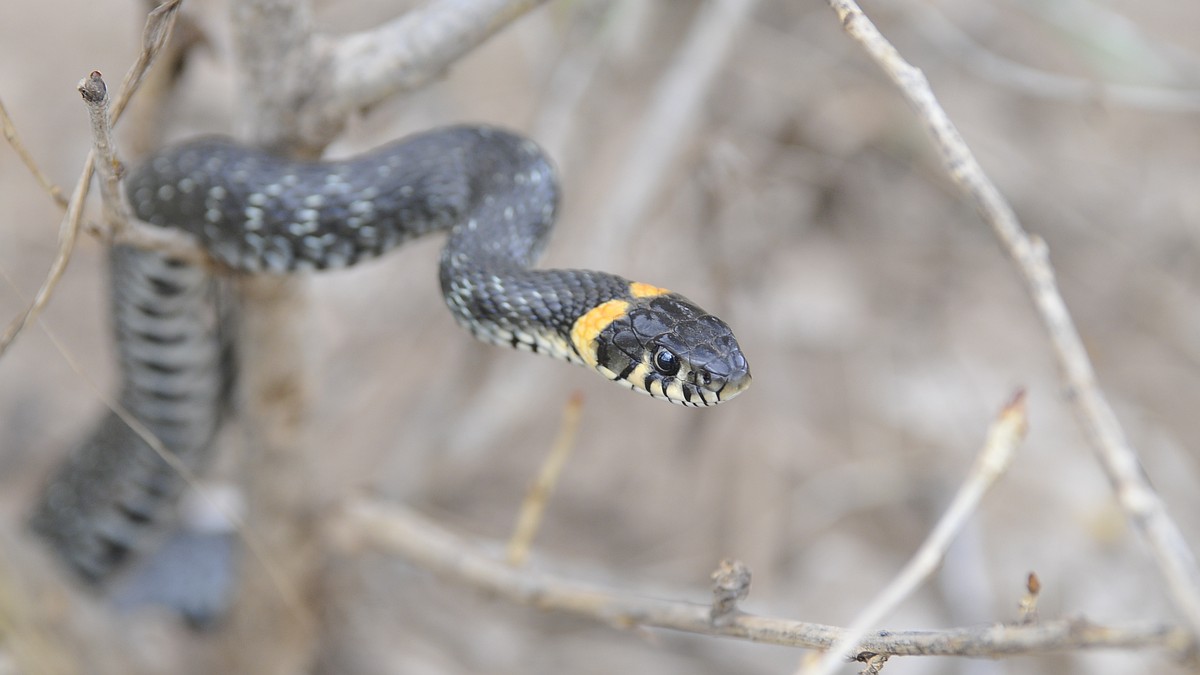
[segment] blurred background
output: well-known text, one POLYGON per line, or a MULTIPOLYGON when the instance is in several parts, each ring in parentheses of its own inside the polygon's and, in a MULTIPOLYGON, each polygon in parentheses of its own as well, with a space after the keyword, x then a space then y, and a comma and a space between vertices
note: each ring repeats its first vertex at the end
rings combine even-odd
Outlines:
MULTIPOLYGON (((542 265, 603 269, 680 291, 732 324, 750 361, 756 382, 742 397, 712 410, 681 409, 622 391, 581 368, 475 343, 445 312, 435 279, 440 237, 417 242, 377 262, 312 278, 311 351, 319 398, 311 424, 319 457, 318 509, 365 487, 414 507, 459 532, 504 540, 526 488, 557 433, 564 402, 576 390, 586 398, 575 450, 548 508, 535 551, 578 577, 619 587, 691 589, 683 599, 707 602, 709 574, 723 556, 739 557, 755 573, 746 611, 845 625, 896 573, 933 525, 969 467, 993 416, 1018 386, 1027 389, 1031 429, 1012 468, 986 500, 934 579, 882 623, 887 629, 933 629, 1014 619, 1029 571, 1042 579, 1041 615, 1109 622, 1178 620, 1155 567, 1127 522, 1060 392, 1050 348, 1015 272, 990 232, 947 182, 920 126, 892 87, 846 36, 825 3, 759 0, 707 42, 715 67, 681 56, 705 4, 694 0, 549 2, 464 59, 440 81, 357 118, 329 154, 344 156, 411 132, 464 120, 522 129, 547 147, 563 171, 563 217, 542 265), (656 183, 640 209, 633 194, 648 166, 656 183), (694 85, 696 100, 672 95, 675 77, 694 85), (674 116, 654 127, 652 110, 664 100, 674 116)), ((1200 155, 1200 4, 1165 1, 902 0, 863 7, 909 60, 924 71, 963 135, 1031 232, 1046 238, 1062 289, 1105 387, 1151 478, 1194 546, 1200 543, 1200 380, 1200 201, 1196 164, 1200 155)), ((330 673, 790 673, 802 657, 798 650, 657 631, 628 631, 512 605, 441 581, 385 555, 363 554, 334 560, 340 614, 325 653, 330 673)), ((95 68, 115 83, 137 53, 144 8, 132 0, 7 4, 0 11, 0 95, 32 152, 56 183, 71 188, 89 148, 87 120, 74 83, 95 68)), ((100 400, 39 328, 31 326, 0 362, 0 521, 16 531, 45 475, 102 412, 100 400)), ((37 289, 54 254, 59 212, 7 147, 0 150, 0 319, 7 322, 37 289)), ((232 132, 236 105, 225 3, 195 0, 185 10, 204 32, 169 114, 169 136, 232 132)), ((105 391, 114 385, 102 245, 85 239, 43 320, 105 391)), ((894 659, 887 673, 1182 673, 1161 653, 1101 652, 991 661, 894 659)), ((147 664, 174 664, 204 642, 152 611, 127 617, 128 645, 147 664)), ((332 34, 369 28, 401 13, 406 2, 318 2, 317 25, 332 34)))

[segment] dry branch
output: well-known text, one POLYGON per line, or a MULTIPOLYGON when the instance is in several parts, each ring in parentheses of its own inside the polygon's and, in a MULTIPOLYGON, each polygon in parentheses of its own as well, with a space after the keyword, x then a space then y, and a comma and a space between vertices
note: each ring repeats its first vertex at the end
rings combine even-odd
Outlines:
POLYGON ((802 672, 817 675, 827 675, 836 669, 846 655, 853 656, 865 650, 855 647, 855 643, 919 586, 940 564, 954 538, 977 508, 984 495, 1007 470, 1017 447, 1025 436, 1028 425, 1023 391, 1018 391, 989 428, 986 441, 967 477, 935 527, 908 563, 886 588, 854 619, 845 634, 823 658, 811 667, 804 668, 802 672))
MULTIPOLYGON (((307 290, 304 277, 281 278, 247 277, 238 280, 242 312, 239 341, 242 411, 252 451, 243 463, 248 505, 247 523, 264 541, 265 554, 280 565, 281 579, 271 580, 264 569, 247 567, 245 583, 226 631, 231 671, 263 673, 290 673, 305 669, 315 654, 317 625, 312 607, 300 608, 278 593, 279 582, 316 603, 337 601, 318 598, 317 560, 310 533, 313 491, 307 428, 312 398, 306 341, 307 290)), ((232 4, 234 39, 241 78, 242 124, 249 142, 293 156, 317 157, 343 126, 348 115, 442 73, 450 63, 539 2, 526 0, 442 0, 372 31, 333 42, 314 35, 309 0, 247 0, 232 4)))
POLYGON ((564 407, 560 432, 521 504, 513 534, 507 546, 507 559, 510 564, 516 566, 524 564, 529 554, 534 539, 540 526, 545 509, 566 463, 574 447, 583 405, 583 396, 575 392, 564 407))
POLYGON ((716 0, 701 5, 685 42, 677 51, 668 70, 656 85, 654 98, 629 147, 618 174, 619 178, 593 230, 604 239, 598 242, 598 251, 593 257, 596 264, 606 264, 619 258, 618 253, 643 222, 669 168, 696 127, 696 110, 702 103, 740 29, 756 4, 755 0, 716 0))
POLYGON ((323 115, 339 119, 368 108, 399 93, 417 88, 440 76, 454 63, 508 24, 547 0, 435 0, 375 29, 337 38, 331 46, 331 76, 329 80, 328 106, 323 115))
POLYGON ((11 117, 2 102, 0 102, 0 127, 6 140, 41 186, 61 208, 65 209, 68 205, 68 200, 63 194, 62 188, 53 182, 41 169, 34 158, 21 141, 11 117))
MULTIPOLYGON (((240 315, 238 339, 240 415, 247 435, 240 470, 246 497, 248 527, 261 539, 262 555, 272 566, 247 565, 242 572, 241 585, 223 633, 226 671, 268 674, 303 673, 311 668, 318 642, 318 623, 314 607, 317 564, 309 533, 308 515, 312 509, 312 481, 307 422, 311 417, 310 361, 303 318, 308 314, 307 279, 303 277, 240 277, 237 286, 240 315)), ((232 4, 231 15, 243 105, 241 125, 250 144, 269 145, 281 138, 291 138, 311 63, 311 15, 306 0, 248 0, 232 4)), ((276 150, 306 155, 306 149, 279 145, 276 150)))
POLYGON ((1069 76, 1037 69, 1005 57, 987 49, 951 21, 931 4, 926 3, 914 8, 916 26, 929 38, 931 43, 941 47, 944 53, 964 63, 967 68, 999 84, 1038 98, 1076 103, 1126 106, 1166 112, 1189 113, 1200 110, 1200 90, 1192 89, 1123 84, 1069 76))
POLYGON ((925 75, 902 58, 853 0, 828 0, 849 36, 867 52, 899 89, 924 126, 941 155, 946 170, 956 186, 975 207, 985 222, 990 225, 1017 267, 1050 338, 1060 369, 1066 396, 1109 479, 1124 513, 1144 536, 1169 589, 1170 596, 1182 614, 1193 637, 1200 637, 1200 569, 1183 535, 1152 486, 1111 407, 1096 380, 1095 373, 1078 332, 1057 286, 1045 243, 1024 231, 1010 205, 983 170, 932 92, 925 75))
MULTIPOLYGON (((46 278, 29 307, 11 322, 4 335, 0 337, 0 357, 4 354, 8 347, 28 323, 38 316, 50 299, 71 258, 82 220, 84 201, 89 190, 97 153, 93 150, 88 155, 80 178, 68 204, 67 211, 59 230, 59 247, 46 278)), ((169 37, 174 19, 182 0, 169 0, 149 14, 143 32, 143 49, 124 77, 121 89, 113 101, 108 113, 110 123, 115 125, 125 107, 138 88, 147 70, 154 61, 169 37)))
POLYGON ((121 165, 117 156, 110 118, 109 101, 107 86, 100 71, 93 71, 89 76, 80 81, 78 89, 88 108, 93 144, 94 167, 99 176, 104 218, 110 230, 114 232, 123 230, 131 218, 120 191, 121 165))
MULTIPOLYGON (((657 599, 667 593, 657 592, 651 597, 571 580, 527 568, 514 568, 492 553, 503 548, 498 542, 470 542, 403 506, 362 498, 349 502, 327 525, 328 540, 336 547, 350 551, 365 547, 390 552, 447 580, 523 605, 578 615, 622 628, 655 627, 706 635, 729 637, 764 643, 814 649, 828 649, 848 634, 844 628, 737 612, 714 623, 711 604, 657 599)), ((1188 643, 1187 631, 1163 625, 1100 626, 1083 619, 1069 619, 1027 624, 998 624, 934 631, 877 631, 860 639, 858 649, 876 654, 961 656, 983 658, 1083 649, 1183 649, 1188 643)))
POLYGON ((288 153, 315 156, 342 130, 347 118, 399 94, 419 87, 442 75, 455 62, 504 27, 547 0, 434 0, 372 30, 336 37, 314 34, 307 2, 265 1, 234 5, 235 26, 241 28, 247 25, 269 26, 274 34, 259 42, 238 41, 243 71, 255 86, 246 88, 244 113, 259 143, 288 153), (287 64, 284 70, 275 69, 268 64, 287 64))

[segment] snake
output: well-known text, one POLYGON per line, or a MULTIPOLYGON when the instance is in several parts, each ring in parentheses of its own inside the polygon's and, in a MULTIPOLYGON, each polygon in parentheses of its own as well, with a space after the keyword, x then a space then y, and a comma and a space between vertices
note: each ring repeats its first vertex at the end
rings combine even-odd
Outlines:
MULTIPOLYGON (((545 355, 589 367, 608 380, 654 398, 689 407, 712 406, 736 397, 752 382, 748 363, 729 324, 676 292, 602 271, 536 268, 559 210, 560 186, 553 163, 533 140, 499 128, 475 125, 437 128, 344 160, 296 160, 222 137, 202 137, 158 150, 124 176, 125 194, 138 220, 192 234, 219 268, 235 274, 282 274, 347 267, 381 255, 414 238, 436 232, 449 233, 440 257, 439 276, 443 298, 457 323, 483 342, 545 355)), ((122 383, 119 403, 189 467, 202 467, 226 411, 233 365, 220 279, 169 254, 114 245, 111 259, 113 317, 122 383)), ((83 580, 99 584, 118 570, 181 491, 181 478, 123 418, 112 413, 79 445, 49 481, 31 519, 34 528, 83 580)))

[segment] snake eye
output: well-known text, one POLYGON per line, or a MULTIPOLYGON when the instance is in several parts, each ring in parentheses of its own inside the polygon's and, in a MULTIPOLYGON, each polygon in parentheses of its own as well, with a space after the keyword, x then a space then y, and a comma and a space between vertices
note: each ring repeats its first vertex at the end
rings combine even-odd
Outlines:
POLYGON ((665 376, 672 376, 679 372, 680 366, 678 357, 670 351, 664 347, 659 347, 654 356, 653 363, 656 370, 661 374, 665 376))

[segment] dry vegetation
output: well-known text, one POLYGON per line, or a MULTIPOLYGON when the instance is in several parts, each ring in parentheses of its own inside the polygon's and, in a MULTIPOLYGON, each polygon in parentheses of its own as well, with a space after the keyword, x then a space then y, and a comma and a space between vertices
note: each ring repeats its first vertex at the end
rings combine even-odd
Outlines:
MULTIPOLYGON (((503 541, 558 431, 564 403, 577 390, 585 399, 574 449, 547 508, 531 561, 576 579, 705 604, 718 560, 736 556, 754 571, 746 611, 845 626, 891 580, 934 525, 967 472, 996 412, 1018 386, 1028 391, 1029 433, 1006 474, 987 496, 930 582, 879 623, 889 629, 935 629, 1016 620, 1030 570, 1041 578, 1040 619, 1082 616, 1099 623, 1184 623, 1142 538, 1130 527, 1063 393, 1053 354, 1019 277, 992 234, 945 176, 924 131, 895 89, 847 36, 825 3, 762 0, 748 14, 696 105, 677 105, 668 131, 680 132, 679 156, 665 160, 647 208, 628 221, 616 199, 627 176, 647 162, 632 146, 696 17, 696 1, 549 3, 456 64, 445 78, 357 118, 329 152, 342 155, 412 131, 456 121, 486 121, 524 130, 548 146, 565 176, 565 215, 543 264, 607 269, 682 291, 722 315, 737 331, 756 376, 750 392, 714 410, 679 410, 622 392, 582 369, 476 344, 455 327, 437 294, 437 240, 419 242, 379 262, 313 279, 311 312, 297 319, 309 340, 316 399, 310 423, 316 482, 310 505, 321 515, 365 487, 463 532, 503 541)), ((1149 476, 1189 541, 1200 542, 1200 447, 1199 194, 1195 189, 1200 143, 1200 52, 1193 52, 1200 6, 1164 2, 892 3, 867 10, 909 61, 923 69, 947 111, 1029 231, 1046 239, 1062 290, 1107 394, 1149 476)), ((661 631, 630 631, 521 607, 436 578, 386 553, 344 550, 323 560, 322 663, 329 673, 792 672, 801 659, 795 649, 661 631)), ((87 121, 73 84, 93 68, 117 78, 136 55, 141 6, 131 0, 15 4, 0 24, 0 96, 50 179, 69 188, 90 146, 87 121)), ((7 551, 29 548, 15 533, 41 479, 99 413, 99 399, 35 326, 0 361, 0 510, 7 551)), ((54 252, 59 209, 9 151, 0 151, 0 320, 17 315, 41 282, 54 252)), ((196 1, 186 8, 205 34, 169 107, 168 136, 238 131, 225 4, 196 1)), ((87 238, 44 315, 46 324, 103 390, 113 378, 110 342, 104 330, 103 248, 87 238)), ((885 673, 1106 673, 1185 672, 1164 649, 1054 654, 997 661, 932 658, 892 659, 885 673)), ((152 671, 187 658, 196 672, 212 671, 215 648, 156 614, 130 617, 106 647, 152 671)), ((316 26, 330 32, 364 29, 396 15, 395 2, 320 3, 316 26)), ((0 634, 25 634, 0 622, 0 634)))

